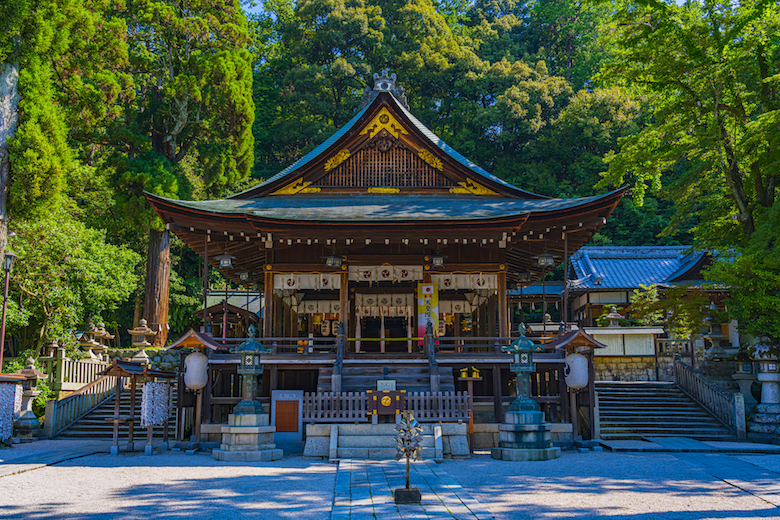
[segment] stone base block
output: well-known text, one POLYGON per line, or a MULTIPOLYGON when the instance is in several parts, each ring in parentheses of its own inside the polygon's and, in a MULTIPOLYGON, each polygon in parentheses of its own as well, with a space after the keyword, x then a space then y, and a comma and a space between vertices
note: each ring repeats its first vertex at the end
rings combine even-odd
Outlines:
POLYGON ((117 446, 111 446, 110 449, 110 454, 113 455, 118 455, 119 451, 119 447, 117 446))
POLYGON ((544 423, 542 424, 500 424, 498 428, 500 432, 552 432, 552 424, 548 423, 544 423))
POLYGON ((230 426, 245 427, 255 427, 270 426, 270 414, 242 414, 236 415, 231 413, 228 417, 228 423, 230 426))
POLYGON ((505 414, 505 424, 544 424, 544 413, 540 411, 510 411, 505 414))
POLYGON ((308 457, 322 459, 328 458, 329 453, 330 437, 321 436, 311 437, 311 436, 306 439, 303 456, 306 458, 308 457))
POLYGON ((780 414, 780 404, 759 404, 756 408, 757 412, 761 414, 780 414))
POLYGON ((251 451, 270 450, 275 449, 275 443, 267 443, 265 444, 221 444, 218 448, 224 451, 251 451))
POLYGON ((229 462, 252 462, 273 461, 282 459, 283 455, 283 451, 280 449, 271 449, 256 451, 226 451, 219 449, 212 450, 212 455, 215 460, 229 462))
POLYGON ((542 449, 524 449, 500 448, 491 449, 491 455, 493 459, 508 461, 540 461, 551 460, 559 457, 561 452, 560 447, 554 447, 542 449))
POLYGON ((413 504, 421 502, 421 494, 418 488, 398 488, 393 491, 395 503, 400 504, 413 504))

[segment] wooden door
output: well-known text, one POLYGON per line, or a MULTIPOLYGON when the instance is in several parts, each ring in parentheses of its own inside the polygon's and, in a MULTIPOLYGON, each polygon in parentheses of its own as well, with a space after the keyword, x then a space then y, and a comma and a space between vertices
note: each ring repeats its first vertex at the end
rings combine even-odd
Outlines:
POLYGON ((296 399, 296 401, 276 401, 275 405, 276 415, 275 420, 276 432, 280 433, 285 432, 298 432, 298 415, 299 411, 298 407, 299 403, 296 399))

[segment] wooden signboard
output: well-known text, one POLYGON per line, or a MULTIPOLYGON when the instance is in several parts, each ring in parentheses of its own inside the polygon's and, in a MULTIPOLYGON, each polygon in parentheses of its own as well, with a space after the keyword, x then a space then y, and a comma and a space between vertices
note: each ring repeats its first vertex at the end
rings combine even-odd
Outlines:
POLYGON ((368 397, 367 410, 367 415, 397 415, 405 411, 406 399, 406 390, 396 391, 372 391, 370 390, 366 392, 368 397))

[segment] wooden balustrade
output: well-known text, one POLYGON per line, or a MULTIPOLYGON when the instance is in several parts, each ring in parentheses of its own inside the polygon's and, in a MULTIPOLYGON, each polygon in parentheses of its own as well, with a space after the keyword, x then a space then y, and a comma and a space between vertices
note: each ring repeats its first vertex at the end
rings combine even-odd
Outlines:
MULTIPOLYGON (((304 393, 302 413, 304 423, 361 422, 367 422, 369 418, 367 411, 367 394, 362 392, 335 393, 331 392, 320 392, 316 393, 304 393)), ((406 409, 414 412, 415 417, 419 422, 448 421, 469 421, 468 396, 466 392, 412 392, 407 394, 406 409)))
POLYGON ((101 376, 65 398, 47 400, 46 404, 44 428, 44 435, 49 438, 54 437, 62 431, 114 396, 116 387, 116 378, 112 376, 101 376))
POLYGON ((746 435, 746 425, 744 399, 741 393, 730 395, 721 391, 700 375, 696 373, 679 359, 675 361, 674 376, 675 385, 710 412, 736 434, 738 439, 744 439, 746 435))
POLYGON ((659 356, 668 357, 674 357, 674 355, 678 354, 682 356, 690 356, 692 349, 692 341, 689 339, 680 339, 658 338, 656 340, 656 350, 659 356))
POLYGON ((82 388, 100 378, 100 373, 108 367, 110 363, 91 359, 73 360, 65 356, 65 349, 58 348, 55 352, 53 357, 48 359, 45 365, 45 369, 48 373, 50 386, 58 397, 64 397, 63 392, 77 391, 82 388))
MULTIPOLYGON (((264 348, 272 350, 271 354, 336 354, 338 339, 335 335, 331 337, 308 338, 296 337, 279 337, 257 338, 255 339, 262 344, 264 348)), ((225 345, 225 348, 231 349, 236 347, 249 339, 247 338, 214 338, 214 340, 225 345)))

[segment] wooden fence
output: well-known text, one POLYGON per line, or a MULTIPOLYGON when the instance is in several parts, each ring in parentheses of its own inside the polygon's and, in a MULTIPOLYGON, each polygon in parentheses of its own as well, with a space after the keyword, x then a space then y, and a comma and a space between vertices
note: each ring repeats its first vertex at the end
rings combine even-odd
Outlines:
POLYGON ((746 435, 746 425, 744 399, 741 393, 730 395, 721 391, 678 359, 675 361, 674 378, 675 385, 700 404, 728 427, 736 434, 738 439, 744 439, 746 435))
POLYGON ((102 376, 63 399, 55 399, 47 400, 46 405, 44 428, 44 435, 49 438, 54 437, 71 425, 114 396, 116 387, 116 378, 112 376, 102 376))
POLYGON ((76 391, 95 381, 100 378, 100 373, 108 367, 111 363, 98 361, 90 359, 78 360, 74 360, 70 359, 65 356, 65 349, 59 347, 54 353, 53 357, 49 358, 45 364, 45 369, 48 374, 50 386, 58 397, 64 397, 63 392, 76 391))
MULTIPOLYGON (((302 414, 304 423, 361 422, 367 422, 369 418, 367 411, 367 394, 362 392, 335 393, 331 392, 320 392, 316 393, 304 393, 302 414)), ((416 419, 421 422, 432 422, 439 421, 452 422, 460 420, 467 421, 469 417, 468 396, 467 392, 411 392, 406 395, 406 409, 413 412, 416 419)))

